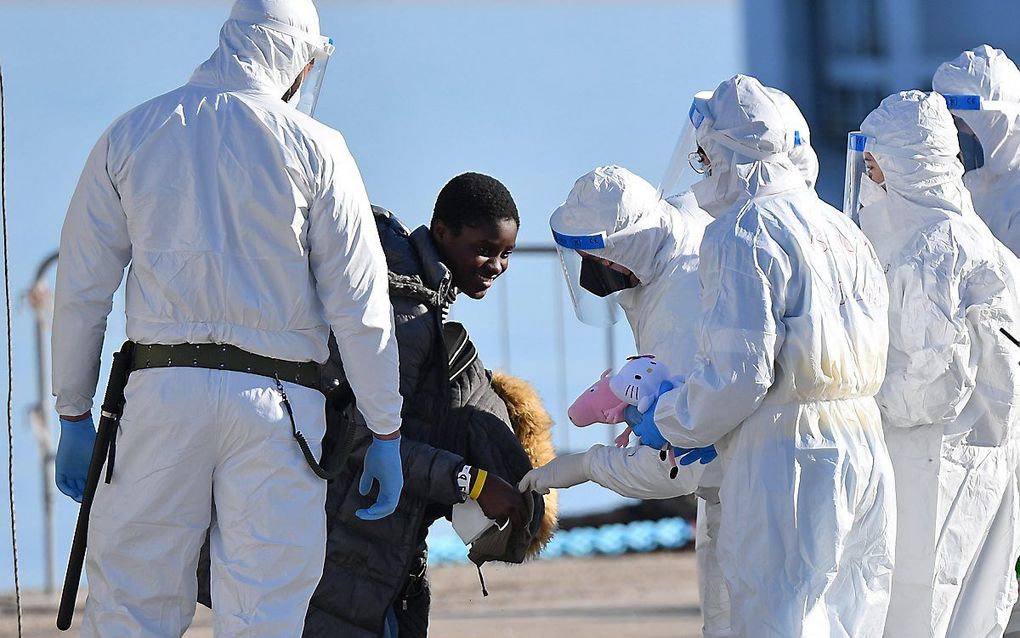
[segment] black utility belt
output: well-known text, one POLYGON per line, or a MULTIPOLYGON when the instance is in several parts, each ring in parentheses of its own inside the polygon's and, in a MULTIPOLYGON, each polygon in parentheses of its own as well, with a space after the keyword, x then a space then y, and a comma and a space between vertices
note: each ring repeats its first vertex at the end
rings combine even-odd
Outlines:
POLYGON ((130 367, 131 371, 156 368, 188 367, 249 373, 292 383, 321 391, 319 364, 312 362, 298 362, 282 360, 255 354, 232 345, 203 343, 199 344, 134 344, 130 367))
MULTIPOLYGON (((214 344, 178 344, 172 345, 150 344, 133 344, 130 371, 146 369, 176 367, 188 367, 248 373, 274 379, 292 428, 292 433, 309 467, 319 478, 330 480, 338 476, 342 469, 342 464, 326 470, 315 458, 304 436, 297 428, 293 411, 282 382, 289 382, 322 392, 319 380, 319 364, 312 362, 292 362, 254 354, 232 345, 214 344)), ((108 475, 112 470, 115 447, 111 444, 108 475)))

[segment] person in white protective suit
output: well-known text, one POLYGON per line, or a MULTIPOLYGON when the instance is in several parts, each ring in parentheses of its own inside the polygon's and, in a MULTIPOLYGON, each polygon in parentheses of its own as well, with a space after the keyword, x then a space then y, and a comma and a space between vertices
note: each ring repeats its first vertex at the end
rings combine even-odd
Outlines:
MULTIPOLYGON (((664 200, 650 183, 620 166, 606 166, 595 169, 577 180, 564 203, 553 213, 550 223, 555 236, 572 237, 604 233, 606 247, 590 253, 628 273, 632 283, 602 298, 621 307, 630 323, 638 352, 653 354, 675 374, 692 368, 696 344, 691 336, 698 306, 697 253, 704 230, 710 219, 706 213, 684 201, 678 209, 664 200)), ((561 456, 549 463, 528 473, 520 483, 521 491, 532 490, 547 494, 551 488, 566 488, 591 480, 624 496, 648 499, 669 498, 694 492, 705 465, 698 463, 680 465, 680 475, 671 480, 668 465, 660 459, 658 450, 644 445, 625 448, 595 445, 586 452, 561 456)), ((572 297, 593 295, 570 281, 572 297)))
POLYGON ((1020 350, 1001 330, 1017 336, 1016 261, 975 214, 964 181, 955 126, 941 94, 910 91, 890 96, 862 122, 859 148, 849 154, 848 175, 864 172, 857 204, 847 198, 886 269, 890 293, 890 341, 887 374, 878 397, 897 483, 898 537, 886 637, 939 636, 978 638, 1002 635, 1016 594, 1015 560, 1020 547, 1017 543, 1016 424, 1020 402, 1020 350))
POLYGON ((965 52, 954 60, 940 65, 934 75, 932 87, 947 98, 956 124, 965 166, 964 184, 971 194, 975 210, 999 241, 1020 256, 1020 71, 1002 50, 983 45, 965 52))
POLYGON ((53 388, 62 424, 56 471, 60 490, 80 501, 94 435, 91 414, 107 317, 125 268, 130 263, 126 286, 127 336, 137 344, 117 439, 117 459, 110 484, 100 483, 92 508, 86 569, 90 588, 81 635, 108 638, 182 636, 195 609, 198 552, 211 525, 212 583, 216 635, 300 637, 308 601, 323 571, 325 482, 314 474, 293 435, 300 428, 317 458, 324 429, 324 397, 318 389, 318 364, 328 357, 327 337, 334 330, 359 407, 376 436, 365 461, 362 494, 379 482, 377 503, 368 498, 358 516, 373 520, 392 513, 401 489, 398 370, 385 262, 364 185, 341 134, 310 118, 321 71, 333 46, 322 35, 312 0, 238 0, 221 30, 219 47, 184 86, 129 111, 104 133, 89 156, 62 228, 53 325, 53 388))
MULTIPOLYGON (((721 463, 716 463, 707 468, 702 478, 698 492, 698 524, 696 528, 696 542, 700 596, 702 611, 705 620, 704 633, 705 638, 725 638, 732 635, 730 627, 730 599, 718 560, 716 550, 722 511, 719 499, 719 489, 721 482, 721 463)), ((790 133, 792 147, 788 154, 792 163, 800 172, 808 188, 813 189, 817 179, 819 166, 816 153, 810 143, 810 132, 807 122, 796 103, 783 91, 770 87, 764 87, 776 103, 790 133)))
MULTIPOLYGON (((944 95, 956 122, 965 170, 963 181, 971 195, 975 210, 998 240, 1015 254, 1020 256, 1020 71, 1003 51, 982 44, 939 66, 933 77, 933 88, 944 95)), ((1010 625, 1020 626, 1020 606, 1015 606, 1010 625)))
POLYGON ((892 474, 874 398, 883 378, 887 345, 887 292, 878 261, 863 235, 850 221, 817 198, 789 158, 793 137, 777 100, 754 77, 738 76, 721 84, 706 103, 696 140, 709 166, 708 176, 693 186, 699 205, 717 218, 706 230, 700 253, 701 309, 697 330, 699 348, 695 366, 678 388, 664 394, 635 429, 637 434, 658 430, 672 445, 687 447, 717 446, 722 461, 721 520, 716 554, 731 598, 731 631, 734 636, 774 637, 809 636, 881 636, 888 602, 895 520, 892 474))
MULTIPOLYGON (((563 204, 553 214, 549 223, 558 239, 604 234, 606 247, 589 253, 633 275, 634 286, 618 290, 611 299, 623 309, 632 330, 637 352, 653 354, 675 374, 692 370, 697 346, 693 331, 699 308, 698 251, 705 228, 712 218, 697 207, 690 192, 672 197, 669 203, 644 179, 619 166, 600 167, 578 179, 563 204)), ((717 462, 711 462, 713 456, 686 459, 681 457, 676 478, 670 478, 668 464, 662 460, 658 449, 643 444, 624 448, 596 444, 585 452, 559 456, 546 465, 530 471, 519 484, 522 491, 533 490, 543 493, 592 481, 628 498, 665 499, 694 493, 717 462)), ((705 596, 706 579, 699 545, 698 562, 705 636, 722 638, 729 635, 729 604, 724 584, 720 595, 705 596)), ((574 298, 592 293, 572 284, 571 291, 574 298)), ((700 531, 703 526, 699 517, 698 537, 709 535, 700 531)), ((716 586, 720 579, 709 579, 716 586)))

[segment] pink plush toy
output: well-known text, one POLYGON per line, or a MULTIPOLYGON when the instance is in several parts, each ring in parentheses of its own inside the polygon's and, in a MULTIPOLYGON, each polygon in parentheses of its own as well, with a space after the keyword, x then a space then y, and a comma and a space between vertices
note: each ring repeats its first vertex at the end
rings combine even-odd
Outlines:
MULTIPOLYGON (((610 386, 612 378, 612 368, 608 368, 602 374, 599 380, 580 395, 569 408, 567 414, 572 423, 579 427, 586 427, 594 423, 616 424, 624 421, 624 412, 628 403, 618 398, 610 386)), ((624 447, 628 444, 631 428, 628 426, 625 432, 615 439, 617 446, 624 447)))

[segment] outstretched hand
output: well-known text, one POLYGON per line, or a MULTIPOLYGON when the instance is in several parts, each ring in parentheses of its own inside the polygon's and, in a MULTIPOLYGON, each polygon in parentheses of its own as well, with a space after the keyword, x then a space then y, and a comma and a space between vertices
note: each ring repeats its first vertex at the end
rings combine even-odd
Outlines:
POLYGON ((518 484, 518 489, 522 492, 534 491, 543 494, 549 494, 551 489, 557 489, 568 488, 586 482, 590 480, 586 458, 588 453, 575 453, 558 456, 544 466, 530 470, 518 484))

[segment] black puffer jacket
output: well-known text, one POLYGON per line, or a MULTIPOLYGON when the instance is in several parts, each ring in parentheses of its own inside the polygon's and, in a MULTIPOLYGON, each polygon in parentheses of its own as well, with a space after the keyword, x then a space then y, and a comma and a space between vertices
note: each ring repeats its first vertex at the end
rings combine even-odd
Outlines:
MULTIPOLYGON (((382 635, 385 613, 392 604, 397 611, 401 638, 426 635, 429 597, 425 566, 425 539, 431 522, 450 514, 452 505, 462 500, 455 476, 464 463, 482 467, 515 485, 532 465, 510 427, 506 406, 491 387, 489 373, 476 357, 452 380, 441 326, 456 293, 452 288, 448 269, 442 264, 427 228, 423 227, 411 233, 389 212, 375 207, 376 220, 390 272, 391 292, 400 357, 400 389, 405 400, 401 449, 406 484, 396 511, 382 521, 360 521, 354 512, 373 503, 376 493, 363 497, 357 492, 363 457, 371 438, 367 428, 359 428, 355 447, 342 475, 329 485, 326 504, 328 536, 323 577, 310 603, 304 635, 313 638, 375 638, 382 635)), ((334 343, 327 377, 343 375, 334 343)), ((543 499, 536 497, 534 522, 529 534, 535 534, 543 511, 543 499)))

